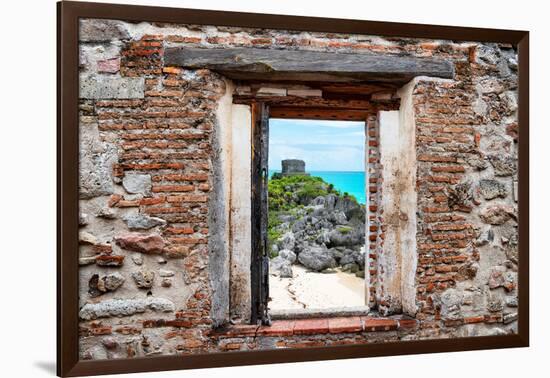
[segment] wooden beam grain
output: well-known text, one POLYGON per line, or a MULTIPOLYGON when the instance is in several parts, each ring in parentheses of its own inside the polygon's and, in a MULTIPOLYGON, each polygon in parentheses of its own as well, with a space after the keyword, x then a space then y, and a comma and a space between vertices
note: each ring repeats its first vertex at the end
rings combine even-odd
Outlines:
POLYGON ((443 78, 454 78, 454 68, 451 63, 442 59, 339 53, 308 51, 289 51, 253 48, 237 48, 215 49, 183 47, 172 47, 165 50, 165 66, 179 66, 187 68, 207 68, 218 72, 232 79, 239 80, 283 80, 306 81, 343 82, 353 82, 372 81, 405 83, 417 76, 429 76, 443 78))

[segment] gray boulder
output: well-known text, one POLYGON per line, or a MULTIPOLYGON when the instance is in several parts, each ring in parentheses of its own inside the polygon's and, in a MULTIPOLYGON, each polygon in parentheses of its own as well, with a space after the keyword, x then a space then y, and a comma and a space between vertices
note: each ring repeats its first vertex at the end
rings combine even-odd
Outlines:
POLYGON ((296 233, 302 231, 306 228, 306 222, 304 218, 297 220, 292 226, 292 232, 296 233))
POLYGON ((340 225, 344 225, 348 223, 348 220, 344 212, 342 211, 335 211, 330 214, 329 219, 331 222, 340 225))
POLYGON ((336 266, 336 262, 333 257, 329 250, 324 246, 312 246, 310 245, 301 252, 298 256, 298 261, 305 267, 315 271, 321 271, 327 268, 331 268, 336 266))
POLYGON ((353 210, 360 208, 360 207, 357 202, 356 202, 349 197, 337 197, 337 199, 336 203, 334 207, 335 210, 339 210, 344 212, 348 218, 350 218, 348 213, 352 211, 353 210))
POLYGON ((296 242, 294 234, 292 232, 288 231, 283 235, 279 241, 278 245, 280 249, 287 250, 292 250, 294 247, 296 242))
POLYGON ((363 250, 361 251, 354 251, 353 254, 355 261, 360 267, 364 267, 365 265, 365 254, 363 250))
POLYGON ((317 206, 324 206, 326 201, 325 197, 323 196, 318 196, 310 202, 310 205, 317 206))
POLYGON ((318 236, 316 239, 317 244, 326 244, 330 243, 330 235, 328 231, 327 230, 323 230, 318 236))
POLYGON ((274 275, 278 275, 283 278, 290 278, 293 276, 291 264, 290 260, 286 259, 280 255, 270 260, 270 270, 274 275))
POLYGON ((351 263, 347 264, 343 264, 342 266, 342 270, 345 272, 355 273, 359 271, 360 270, 359 266, 355 263, 351 263))
POLYGON ((363 227, 359 228, 359 229, 351 227, 345 226, 341 226, 336 228, 329 233, 330 243, 331 246, 352 246, 364 244, 364 232, 363 227))
POLYGON ((347 253, 343 252, 345 253, 341 258, 339 262, 342 266, 355 263, 355 255, 354 257, 353 252, 351 253, 347 253))
POLYGON ((290 262, 291 264, 295 262, 297 258, 296 254, 292 251, 287 249, 282 249, 284 250, 279 251, 279 257, 280 257, 290 262))

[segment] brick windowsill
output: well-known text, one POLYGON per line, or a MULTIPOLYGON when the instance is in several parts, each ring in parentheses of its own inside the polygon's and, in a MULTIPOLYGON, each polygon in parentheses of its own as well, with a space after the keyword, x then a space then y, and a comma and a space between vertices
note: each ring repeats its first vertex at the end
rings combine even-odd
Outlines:
POLYGON ((391 331, 401 329, 413 329, 417 327, 417 320, 413 319, 398 319, 355 316, 351 317, 319 318, 293 320, 279 320, 273 321, 271 326, 260 326, 245 324, 232 326, 216 332, 216 336, 225 337, 266 336, 282 336, 305 335, 328 334, 354 333, 367 332, 378 332, 391 331))

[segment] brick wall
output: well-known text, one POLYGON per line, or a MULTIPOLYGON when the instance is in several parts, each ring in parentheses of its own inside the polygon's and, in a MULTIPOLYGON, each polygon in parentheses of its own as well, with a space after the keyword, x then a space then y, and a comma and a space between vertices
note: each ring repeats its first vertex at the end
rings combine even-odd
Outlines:
POLYGON ((381 175, 379 149, 379 125, 377 117, 374 115, 367 120, 367 146, 368 152, 367 165, 368 197, 368 228, 367 232, 368 248, 368 255, 367 264, 369 284, 369 306, 375 308, 381 293, 375 293, 383 288, 377 280, 377 274, 378 270, 377 257, 383 246, 384 237, 383 230, 383 219, 381 209, 378 205, 382 194, 381 186, 383 178, 381 175))
MULTIPOLYGON (((441 337, 501 334, 516 331, 517 234, 515 192, 517 177, 516 55, 513 46, 477 43, 386 38, 372 36, 257 30, 204 26, 134 24, 107 20, 82 20, 80 32, 80 284, 81 324, 80 355, 83 360, 232 350, 311 346, 441 337), (284 333, 255 328, 252 336, 246 328, 212 330, 212 287, 208 269, 211 239, 209 228, 216 198, 213 194, 218 102, 226 92, 225 78, 207 70, 189 70, 163 65, 164 48, 182 45, 209 47, 233 46, 443 58, 454 62, 457 74, 454 80, 418 79, 413 95, 416 125, 418 210, 418 267, 416 279, 418 312, 414 321, 378 319, 383 328, 368 327, 370 319, 360 319, 353 330, 312 325, 276 324, 284 333)), ((384 225, 373 223, 370 256, 374 260, 382 238, 384 225)), ((368 118, 369 150, 376 157, 376 121, 368 118)), ((369 218, 383 224, 383 218, 369 202, 369 218)), ((371 280, 376 291, 376 265, 372 263, 371 280)), ((373 175, 369 186, 376 190, 380 178, 373 175)))

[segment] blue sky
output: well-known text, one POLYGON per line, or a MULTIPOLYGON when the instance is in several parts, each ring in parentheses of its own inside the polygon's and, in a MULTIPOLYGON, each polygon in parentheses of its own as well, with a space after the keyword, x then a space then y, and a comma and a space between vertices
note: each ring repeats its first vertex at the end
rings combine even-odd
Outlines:
POLYGON ((286 119, 269 119, 269 169, 276 170, 281 170, 281 159, 300 159, 306 161, 306 171, 364 171, 365 122, 340 121, 296 120, 286 119))

